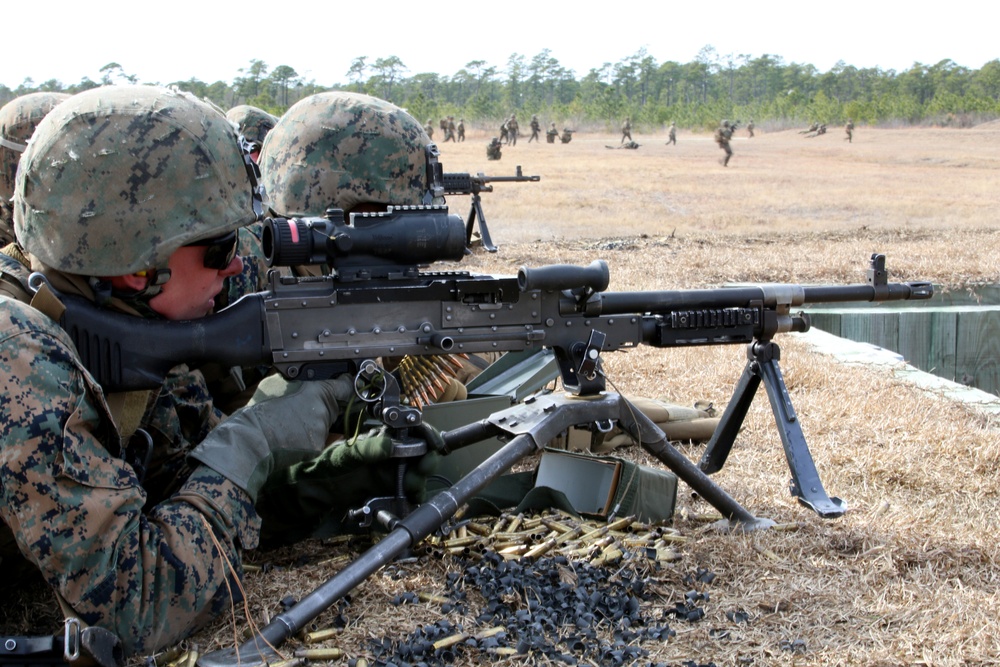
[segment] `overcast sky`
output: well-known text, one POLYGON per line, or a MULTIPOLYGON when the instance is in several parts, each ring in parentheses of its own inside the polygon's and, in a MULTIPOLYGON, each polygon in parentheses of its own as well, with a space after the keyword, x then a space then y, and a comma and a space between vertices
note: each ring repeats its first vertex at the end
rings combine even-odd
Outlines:
POLYGON ((513 52, 530 58, 545 49, 579 77, 607 62, 615 63, 644 49, 658 61, 690 62, 708 44, 720 54, 772 55, 827 71, 840 60, 852 66, 904 70, 916 63, 933 64, 947 58, 973 70, 1000 56, 1000 41, 996 37, 1000 3, 957 1, 927 9, 920 4, 885 1, 818 3, 777 0, 742 2, 688 0, 681 9, 668 0, 620 2, 483 1, 439 2, 280 0, 129 2, 123 0, 51 1, 34 5, 41 12, 30 21, 6 22, 1 42, 5 56, 0 71, 0 82, 13 88, 29 77, 37 83, 54 78, 68 85, 87 77, 99 81, 101 67, 115 61, 141 81, 165 83, 192 78, 231 82, 252 59, 262 59, 270 68, 288 64, 306 79, 324 85, 345 82, 353 58, 399 56, 410 75, 426 71, 450 76, 473 60, 483 60, 502 71, 513 52))

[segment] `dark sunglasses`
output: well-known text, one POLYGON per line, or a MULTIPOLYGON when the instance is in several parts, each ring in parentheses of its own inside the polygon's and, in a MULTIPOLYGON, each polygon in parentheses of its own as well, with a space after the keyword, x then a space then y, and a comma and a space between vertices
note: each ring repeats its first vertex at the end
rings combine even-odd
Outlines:
POLYGON ((186 245, 191 246, 205 247, 204 265, 205 269, 222 270, 227 268, 236 255, 237 247, 237 231, 235 230, 223 235, 192 242, 186 245))

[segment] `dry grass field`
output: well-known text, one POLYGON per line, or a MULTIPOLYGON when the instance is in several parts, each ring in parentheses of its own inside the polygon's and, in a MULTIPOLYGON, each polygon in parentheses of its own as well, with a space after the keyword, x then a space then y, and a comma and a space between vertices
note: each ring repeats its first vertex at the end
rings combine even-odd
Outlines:
MULTIPOLYGON (((994 534, 1000 507, 1000 422, 969 407, 931 395, 877 370, 841 364, 784 335, 782 369, 827 491, 846 500, 851 510, 841 519, 824 521, 793 501, 787 491, 788 470, 769 408, 761 392, 725 468, 715 476, 727 491, 755 513, 797 529, 721 535, 696 517, 712 510, 681 485, 674 528, 687 537, 678 562, 649 572, 651 617, 673 607, 692 586, 684 580, 702 567, 715 573, 703 620, 695 623, 669 618, 676 637, 640 645, 650 653, 633 664, 800 665, 995 665, 1000 655, 1000 551, 994 534), (750 622, 737 625, 726 614, 741 609, 750 622)), ((477 253, 462 263, 467 270, 511 273, 524 264, 610 262, 613 290, 711 287, 729 281, 862 282, 870 253, 886 252, 892 280, 930 280, 948 290, 1000 279, 1000 223, 997 219, 1000 124, 968 130, 859 128, 849 145, 838 128, 811 140, 793 131, 736 138, 729 168, 719 165, 721 153, 708 134, 681 133, 676 146, 664 146, 666 136, 635 134, 639 150, 609 150, 619 137, 578 134, 569 145, 528 144, 524 137, 497 162, 485 161, 486 134, 472 132, 465 143, 441 146, 444 170, 511 175, 516 165, 543 178, 536 184, 499 184, 483 201, 498 254, 477 253)), ((662 397, 684 405, 703 398, 724 406, 745 361, 742 348, 725 347, 659 351, 647 349, 604 355, 609 377, 621 393, 662 397)), ((405 591, 443 591, 443 574, 458 567, 448 559, 425 558, 416 565, 394 567, 359 586, 345 612, 349 626, 332 643, 359 657, 369 638, 403 637, 443 616, 437 604, 392 607, 391 598, 405 591)), ((281 608, 275 602, 285 595, 301 596, 338 570, 333 557, 352 551, 313 543, 309 564, 301 566, 302 547, 252 558, 288 567, 248 577, 250 612, 258 623, 281 608)), ((206 643, 233 643, 233 621, 217 624, 206 643)), ((549 664, 549 659, 532 655, 507 658, 501 664, 549 664)), ((475 651, 458 655, 457 665, 491 659, 475 651)), ((464 214, 467 201, 454 196, 451 209, 464 214)), ((681 450, 697 460, 702 448, 688 445, 681 450)), ((625 455, 649 462, 633 447, 625 455)), ((234 625, 246 626, 242 609, 234 625)))
MULTIPOLYGON (((748 665, 980 665, 1000 662, 1000 549, 995 533, 1000 507, 1000 420, 920 390, 880 370, 843 365, 789 335, 780 338, 784 376, 826 489, 847 502, 850 511, 840 519, 824 521, 796 503, 787 492, 788 469, 767 402, 761 391, 718 482, 749 510, 794 529, 720 535, 699 517, 712 509, 681 486, 674 528, 685 537, 678 562, 647 570, 649 616, 659 619, 693 587, 685 578, 704 567, 715 574, 700 622, 664 619, 677 634, 668 640, 641 642, 648 655, 630 663, 748 665), (745 611, 749 622, 737 624, 726 615, 745 611)), ((514 273, 519 266, 608 260, 614 290, 714 287, 729 281, 863 282, 868 257, 875 251, 887 254, 891 280, 929 280, 950 290, 1000 280, 1000 155, 1000 123, 966 130, 924 129, 879 130, 860 127, 849 145, 840 128, 808 140, 794 131, 737 135, 728 169, 710 135, 680 132, 676 146, 665 146, 666 135, 634 134, 639 150, 608 150, 620 137, 579 132, 569 145, 528 144, 525 136, 496 163, 485 160, 486 132, 473 130, 465 143, 440 146, 445 170, 511 175, 516 165, 542 177, 539 183, 498 185, 482 202, 498 254, 478 252, 461 264, 466 270, 514 273)), ((686 406, 701 398, 723 407, 746 361, 741 347, 640 350, 605 355, 606 372, 620 393, 664 398, 686 406)), ((404 591, 442 593, 445 573, 458 567, 450 558, 425 557, 416 564, 392 566, 357 588, 343 614, 348 626, 326 645, 342 647, 350 657, 365 656, 368 638, 403 637, 442 618, 441 606, 425 603, 396 608, 390 600, 404 591)), ((284 596, 300 597, 337 572, 352 547, 317 542, 249 556, 252 562, 279 566, 247 575, 248 605, 195 637, 203 650, 232 645, 251 617, 258 626, 279 611, 284 596)), ((551 664, 548 658, 530 654, 497 661, 509 665, 551 664)), ((472 651, 459 654, 454 664, 477 664, 494 658, 472 651)), ((454 196, 451 211, 465 215, 467 200, 454 196)), ((683 444, 681 450, 697 461, 702 448, 683 444)), ((650 463, 634 446, 620 453, 650 463)), ((451 622, 472 622, 452 613, 451 622)), ((590 657, 579 664, 602 664, 590 657)))

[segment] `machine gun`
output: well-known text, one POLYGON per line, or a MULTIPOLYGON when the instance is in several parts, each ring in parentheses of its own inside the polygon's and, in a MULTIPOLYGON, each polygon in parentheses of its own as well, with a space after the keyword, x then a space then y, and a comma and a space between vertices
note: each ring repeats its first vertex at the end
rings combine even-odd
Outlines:
MULTIPOLYGON (((413 207, 379 214, 354 214, 350 224, 324 219, 269 219, 264 225, 263 246, 271 263, 319 259, 335 268, 332 275, 305 278, 285 277, 271 271, 268 291, 246 296, 220 313, 189 322, 154 321, 110 313, 85 300, 68 295, 61 297, 66 309, 60 321, 76 345, 84 364, 108 392, 158 387, 169 369, 181 362, 219 361, 228 365, 270 364, 289 380, 326 379, 346 372, 369 380, 377 375, 383 384, 362 396, 401 442, 413 443, 409 431, 421 421, 420 411, 399 401, 399 385, 390 373, 377 373, 377 357, 468 352, 552 349, 566 394, 537 395, 483 420, 442 434, 447 450, 498 436, 507 443, 453 486, 437 494, 404 517, 381 517, 389 534, 340 573, 281 614, 241 647, 201 657, 201 667, 225 667, 274 660, 274 649, 362 581, 437 529, 486 485, 573 425, 616 423, 723 515, 730 526, 748 530, 773 524, 750 513, 707 476, 723 466, 760 383, 764 383, 791 471, 791 493, 824 518, 839 517, 846 509, 843 501, 825 494, 778 365, 780 351, 773 339, 778 333, 809 330, 808 316, 791 310, 806 303, 928 299, 933 291, 929 282, 888 283, 884 255, 872 255, 865 284, 816 286, 779 284, 688 290, 609 292, 610 272, 600 259, 585 267, 562 265, 520 269, 517 276, 478 275, 459 271, 423 272, 417 264, 460 256, 455 238, 464 236, 464 221, 438 207, 413 207), (716 432, 697 467, 668 443, 661 429, 618 394, 606 392, 600 354, 644 344, 659 347, 745 344, 748 362, 716 432), (410 253, 422 249, 419 263, 410 253), (407 227, 423 230, 408 236, 407 227)), ((31 280, 35 289, 51 289, 37 273, 31 280)))
POLYGON ((445 195, 471 195, 471 203, 466 222, 466 242, 471 246, 473 239, 473 228, 478 217, 481 242, 484 248, 490 252, 496 252, 497 248, 492 242, 486 222, 481 203, 480 193, 494 191, 491 183, 502 182, 537 182, 541 179, 539 175, 529 176, 523 175, 521 166, 517 164, 515 176, 486 176, 481 172, 475 175, 468 173, 443 173, 442 177, 445 195))

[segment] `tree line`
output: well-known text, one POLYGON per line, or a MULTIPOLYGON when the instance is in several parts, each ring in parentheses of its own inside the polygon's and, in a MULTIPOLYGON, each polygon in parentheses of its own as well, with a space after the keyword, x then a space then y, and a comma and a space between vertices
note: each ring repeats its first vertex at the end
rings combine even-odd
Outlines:
MULTIPOLYGON (((305 79, 288 65, 271 66, 255 58, 230 81, 203 82, 195 78, 170 82, 143 82, 177 86, 227 109, 240 104, 251 104, 278 115, 301 98, 326 90, 349 90, 377 96, 401 106, 423 122, 451 115, 475 122, 498 124, 513 111, 553 120, 566 125, 615 128, 626 115, 637 128, 662 126, 672 121, 686 128, 713 128, 723 118, 753 120, 758 124, 786 127, 815 121, 834 125, 852 118, 855 123, 872 125, 937 124, 964 127, 1000 117, 1000 59, 992 60, 976 71, 946 59, 932 65, 917 63, 904 71, 859 68, 839 62, 826 73, 809 64, 788 63, 776 55, 719 54, 712 46, 705 46, 690 63, 658 62, 643 49, 617 62, 607 62, 581 76, 561 65, 548 48, 530 58, 514 52, 502 67, 475 59, 453 74, 411 73, 399 56, 354 58, 343 82, 325 86, 305 79)), ((115 61, 102 67, 97 82, 87 77, 71 86, 52 79, 39 84, 28 78, 14 90, 0 83, 0 103, 34 91, 78 92, 101 85, 141 82, 115 61)))

